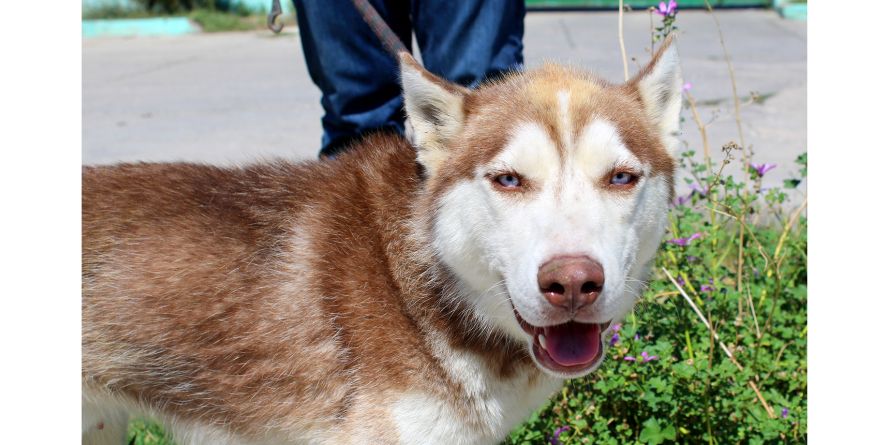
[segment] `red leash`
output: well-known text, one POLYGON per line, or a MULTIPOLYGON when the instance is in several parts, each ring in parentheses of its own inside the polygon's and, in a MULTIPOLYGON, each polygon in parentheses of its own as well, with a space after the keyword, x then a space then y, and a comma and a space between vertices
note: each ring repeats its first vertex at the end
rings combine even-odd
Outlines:
POLYGON ((364 20, 380 40, 387 52, 397 59, 400 52, 410 52, 405 46, 401 40, 392 30, 387 23, 383 20, 374 7, 370 4, 368 0, 352 0, 354 5, 364 20))

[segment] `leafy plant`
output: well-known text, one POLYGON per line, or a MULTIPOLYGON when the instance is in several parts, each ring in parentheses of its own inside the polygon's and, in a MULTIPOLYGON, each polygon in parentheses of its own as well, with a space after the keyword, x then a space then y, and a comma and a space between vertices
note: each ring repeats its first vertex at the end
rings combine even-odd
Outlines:
POLYGON ((156 423, 139 419, 130 422, 129 430, 127 440, 127 445, 172 445, 173 443, 165 431, 156 423))
POLYGON ((84 5, 82 13, 82 19, 86 20, 93 19, 123 19, 151 17, 151 13, 142 9, 135 8, 128 6, 117 4, 104 4, 96 6, 90 6, 84 5))
POLYGON ((92 6, 84 5, 83 18, 88 19, 137 18, 156 16, 183 15, 198 10, 218 11, 244 17, 253 13, 245 3, 228 0, 137 0, 131 3, 110 2, 92 6))
POLYGON ((207 9, 200 9, 192 12, 188 15, 191 19, 200 25, 204 32, 246 31, 259 28, 260 24, 257 21, 231 14, 207 9))
POLYGON ((172 14, 184 12, 199 9, 216 9, 216 0, 137 0, 137 3, 146 11, 155 13, 172 14))

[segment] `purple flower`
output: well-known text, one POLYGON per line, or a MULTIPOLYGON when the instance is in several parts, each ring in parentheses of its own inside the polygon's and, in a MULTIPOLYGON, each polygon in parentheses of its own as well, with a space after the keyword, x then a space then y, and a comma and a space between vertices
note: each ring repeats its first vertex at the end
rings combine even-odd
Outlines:
POLYGON ((568 426, 564 426, 556 429, 553 435, 550 439, 550 444, 553 445, 560 445, 559 438, 560 435, 564 432, 569 430, 571 428, 568 426))
POLYGON ((679 206, 684 204, 690 201, 691 197, 696 194, 700 195, 702 197, 706 197, 710 190, 709 186, 703 188, 698 185, 694 183, 689 185, 690 189, 691 189, 690 193, 684 196, 677 196, 674 201, 674 206, 679 206))
POLYGON ((611 330, 614 332, 609 342, 609 346, 613 346, 619 342, 620 338, 619 332, 621 328, 621 324, 617 322, 617 324, 612 325, 611 330))
POLYGON ((686 258, 688 262, 697 262, 701 259, 699 257, 690 255, 687 255, 686 258))
POLYGON ((670 0, 666 5, 664 1, 660 2, 657 8, 655 8, 655 12, 660 15, 665 16, 676 15, 678 5, 676 0, 670 0))
POLYGON ((685 280, 681 277, 677 277, 677 281, 680 286, 685 286, 685 280))
POLYGON ((789 412, 788 408, 784 407, 783 407, 781 411, 781 417, 784 419, 788 418, 789 412))
POLYGON ((699 288, 703 292, 711 292, 715 289, 712 286, 708 285, 703 285, 699 288))
POLYGON ((778 165, 774 164, 770 164, 766 163, 760 164, 751 163, 750 165, 757 173, 761 177, 763 177, 765 173, 773 169, 778 165))
POLYGON ((692 189, 692 191, 699 194, 703 197, 707 195, 710 191, 710 186, 707 186, 703 188, 698 185, 698 184, 693 183, 688 186, 692 189))
MULTIPOLYGON (((686 92, 692 89, 692 84, 689 82, 686 82, 682 87, 682 91, 686 92)), ((676 4, 675 7, 676 9, 676 4)))
POLYGON ((677 196, 674 201, 674 205, 677 206, 681 206, 683 205, 691 199, 692 195, 692 193, 689 194, 685 196, 677 196))
POLYGON ((652 355, 651 357, 646 351, 642 351, 641 354, 642 360, 644 363, 650 361, 658 359, 658 356, 652 355))
MULTIPOLYGON (((642 351, 640 357, 640 362, 644 363, 655 360, 659 358, 657 355, 649 355, 646 351, 642 351)), ((625 356, 624 359, 626 361, 635 362, 639 360, 635 357, 631 356, 625 356)))
POLYGON ((692 241, 701 237, 701 233, 695 233, 687 238, 677 238, 669 240, 666 242, 676 245, 685 247, 685 246, 689 245, 692 241))

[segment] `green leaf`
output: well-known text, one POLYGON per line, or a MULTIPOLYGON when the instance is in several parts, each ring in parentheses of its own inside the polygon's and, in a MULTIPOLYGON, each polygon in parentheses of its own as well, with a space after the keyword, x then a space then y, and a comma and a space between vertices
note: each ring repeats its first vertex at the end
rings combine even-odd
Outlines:
POLYGON ((675 440, 676 436, 676 431, 673 425, 668 425, 663 431, 657 419, 653 417, 647 420, 643 424, 643 428, 639 436, 639 440, 643 443, 647 443, 651 445, 657 445, 662 443, 666 440, 675 440))
POLYGON ((784 187, 790 189, 796 189, 802 181, 801 179, 787 179, 785 180, 784 181, 784 187))

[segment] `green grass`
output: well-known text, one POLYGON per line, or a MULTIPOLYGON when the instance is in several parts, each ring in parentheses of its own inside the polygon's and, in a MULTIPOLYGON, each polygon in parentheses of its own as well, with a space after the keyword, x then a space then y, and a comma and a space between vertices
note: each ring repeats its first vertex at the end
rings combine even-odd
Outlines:
POLYGON ((84 10, 82 19, 123 19, 165 17, 177 17, 186 16, 199 25, 204 32, 221 32, 244 31, 266 29, 266 17, 262 15, 251 15, 240 12, 227 12, 210 9, 196 9, 190 12, 184 11, 173 14, 167 14, 160 12, 149 12, 142 9, 134 9, 113 5, 84 10))
POLYGON ((141 9, 136 9, 125 7, 118 5, 105 5, 97 7, 84 8, 82 14, 82 19, 86 20, 91 19, 119 19, 142 18, 154 17, 158 15, 141 9))
POLYGON ((252 16, 246 16, 205 9, 199 9, 189 13, 189 18, 200 25, 204 32, 216 32, 245 31, 259 29, 264 23, 264 17, 252 16))
POLYGON ((127 444, 132 445, 171 445, 174 443, 159 425, 153 422, 138 419, 130 422, 127 444))

